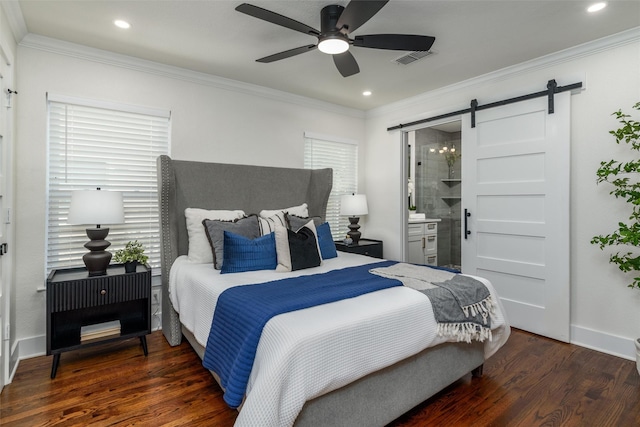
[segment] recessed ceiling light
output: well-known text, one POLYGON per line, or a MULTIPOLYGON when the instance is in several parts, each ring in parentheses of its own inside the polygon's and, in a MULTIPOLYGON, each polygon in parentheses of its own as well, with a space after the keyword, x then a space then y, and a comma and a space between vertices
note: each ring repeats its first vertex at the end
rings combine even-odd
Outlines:
POLYGON ((587 11, 591 13, 599 11, 603 9, 607 6, 607 3, 605 2, 598 2, 600 3, 595 3, 588 7, 587 10, 587 11))
POLYGON ((117 27, 124 29, 126 29, 130 28, 130 24, 127 22, 123 20, 115 20, 114 23, 117 27))
POLYGON ((368 96, 372 95, 372 92, 368 90, 365 91, 361 94, 364 96, 368 96))

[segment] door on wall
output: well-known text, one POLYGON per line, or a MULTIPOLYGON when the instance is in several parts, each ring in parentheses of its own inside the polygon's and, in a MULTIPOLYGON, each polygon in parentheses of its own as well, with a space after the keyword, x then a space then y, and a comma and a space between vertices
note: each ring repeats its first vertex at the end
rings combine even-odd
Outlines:
POLYGON ((415 207, 415 213, 409 215, 407 231, 407 261, 411 263, 442 266, 454 269, 460 269, 461 261, 460 230, 462 181, 461 176, 461 159, 463 151, 461 145, 461 120, 452 120, 405 132, 408 145, 408 205, 415 207))
POLYGON ((463 115, 462 140, 465 155, 462 163, 464 182, 462 198, 463 206, 462 219, 468 225, 463 231, 462 272, 488 278, 495 287, 504 305, 509 321, 514 327, 567 342, 570 336, 569 229, 570 93, 564 92, 554 96, 554 114, 547 114, 547 97, 543 97, 476 112, 476 128, 471 128, 470 114, 463 115))
POLYGON ((11 162, 10 139, 11 93, 7 91, 10 78, 8 61, 0 47, 0 392, 9 379, 9 301, 10 279, 10 261, 6 255, 8 238, 7 234, 9 218, 9 203, 11 199, 8 191, 11 187, 11 162))

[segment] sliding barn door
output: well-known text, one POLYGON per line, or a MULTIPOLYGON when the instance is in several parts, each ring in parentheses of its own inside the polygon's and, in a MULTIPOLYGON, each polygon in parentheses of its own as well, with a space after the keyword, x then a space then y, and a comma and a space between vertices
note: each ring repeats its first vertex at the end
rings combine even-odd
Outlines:
POLYGON ((466 238, 462 239, 462 264, 464 273, 485 277, 493 283, 500 296, 512 326, 559 340, 569 342, 570 335, 569 228, 570 106, 570 92, 555 95, 554 114, 548 114, 547 98, 543 97, 476 112, 476 128, 471 128, 470 114, 464 115, 462 128, 463 142, 463 225, 466 218, 466 238))

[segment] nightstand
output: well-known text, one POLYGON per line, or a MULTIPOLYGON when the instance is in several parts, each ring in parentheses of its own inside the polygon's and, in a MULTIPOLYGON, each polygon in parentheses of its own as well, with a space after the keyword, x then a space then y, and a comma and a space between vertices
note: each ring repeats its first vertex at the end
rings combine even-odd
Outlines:
POLYGON ((51 378, 55 378, 61 353, 113 341, 139 337, 146 357, 148 353, 146 335, 151 333, 151 268, 145 265, 138 265, 135 273, 125 273, 124 265, 109 265, 106 275, 90 277, 85 267, 53 270, 46 279, 47 299, 47 355, 54 355, 51 373, 51 378))
POLYGON ((341 241, 334 241, 337 250, 339 251, 360 254, 377 258, 383 258, 383 242, 379 240, 365 239, 361 238, 357 244, 347 245, 341 241))

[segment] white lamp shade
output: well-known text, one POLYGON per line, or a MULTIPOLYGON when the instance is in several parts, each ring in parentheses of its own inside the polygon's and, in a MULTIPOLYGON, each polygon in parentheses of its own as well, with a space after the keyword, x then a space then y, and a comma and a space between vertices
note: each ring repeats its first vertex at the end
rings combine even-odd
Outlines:
POLYGON ((341 196, 341 200, 340 211, 341 215, 354 216, 368 215, 368 209, 366 197, 364 194, 353 194, 351 195, 345 195, 341 196))
POLYGON ((67 224, 83 224, 113 224, 124 223, 124 212, 123 201, 121 192, 98 190, 80 190, 72 192, 71 202, 67 224))

